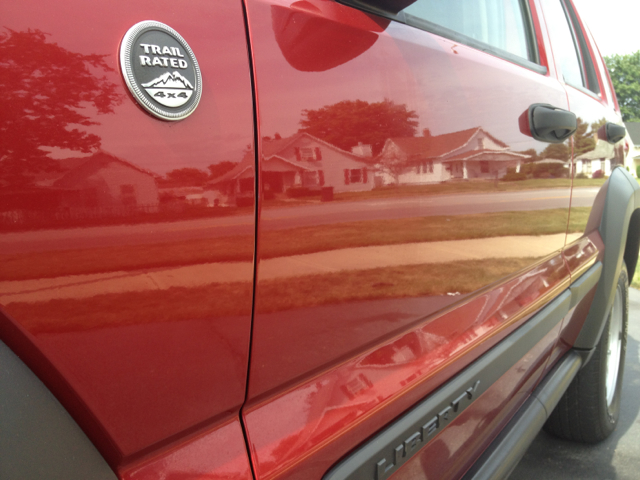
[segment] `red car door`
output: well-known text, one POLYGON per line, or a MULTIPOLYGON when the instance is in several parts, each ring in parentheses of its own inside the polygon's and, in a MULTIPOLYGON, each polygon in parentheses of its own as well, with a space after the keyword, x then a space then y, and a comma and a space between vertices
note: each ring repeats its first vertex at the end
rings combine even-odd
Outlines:
MULTIPOLYGON (((91 440, 120 478, 252 478, 238 412, 245 397, 251 321, 255 225, 253 183, 242 182, 239 190, 227 190, 224 176, 240 168, 253 177, 254 163, 241 164, 254 139, 252 90, 243 8, 239 2, 200 2, 178 5, 174 2, 114 2, 99 4, 72 0, 60 3, 32 1, 1 5, 2 29, 0 33, 0 64, 4 101, 0 116, 0 337, 46 384, 91 440), (176 122, 162 120, 142 109, 128 89, 120 68, 120 43, 132 26, 149 19, 166 24, 183 37, 198 61, 202 79, 200 103, 187 119, 176 122)), ((161 75, 149 89, 156 98, 191 95, 191 89, 164 89, 166 74, 185 73, 187 50, 174 41, 170 47, 160 41, 133 41, 133 63, 141 57, 161 75)), ((16 451, 35 452, 26 431, 9 442, 16 451)), ((54 477, 56 469, 39 466, 41 458, 33 452, 27 463, 54 477)), ((64 458, 47 453, 53 465, 64 463, 64 458)), ((64 439, 47 442, 48 452, 64 439)), ((54 420, 43 417, 42 423, 50 426, 54 420)))
MULTIPOLYGON (((563 157, 572 159, 574 175, 572 194, 570 234, 574 240, 567 245, 564 254, 573 279, 579 277, 590 265, 596 249, 600 250, 599 261, 604 258, 598 219, 607 194, 605 182, 615 167, 624 163, 623 139, 625 132, 624 127, 605 65, 588 30, 581 21, 572 2, 565 0, 541 0, 558 77, 565 86, 571 111, 578 117, 578 128, 572 140, 572 151, 559 152, 563 157)), ((554 357, 559 356, 575 343, 583 323, 581 316, 577 315, 564 325, 560 341, 554 353, 554 357)), ((588 307, 594 294, 595 290, 584 304, 588 307)))
POLYGON ((454 478, 465 472, 540 379, 568 308, 567 295, 556 298, 569 284, 570 274, 562 257, 569 215, 571 161, 553 156, 556 146, 532 138, 527 116, 531 105, 544 104, 567 110, 567 96, 548 54, 535 2, 449 2, 417 1, 394 6, 382 1, 357 2, 357 7, 326 1, 246 0, 257 94, 259 182, 258 258, 248 396, 242 412, 256 479, 321 478, 350 452, 360 452, 364 440, 391 430, 426 401, 446 396, 427 434, 419 433, 358 466, 367 478, 454 478), (545 306, 554 312, 543 328, 527 320, 545 306), (489 358, 491 375, 480 379, 468 372, 489 358), (500 342, 512 333, 519 342, 500 342))

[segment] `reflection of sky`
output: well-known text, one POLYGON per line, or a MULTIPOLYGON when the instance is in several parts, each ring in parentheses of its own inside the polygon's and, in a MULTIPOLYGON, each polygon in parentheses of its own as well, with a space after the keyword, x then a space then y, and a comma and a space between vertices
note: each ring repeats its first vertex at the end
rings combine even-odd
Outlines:
MULTIPOLYGON (((41 9, 37 1, 27 0, 19 3, 3 3, 0 13, 6 27, 19 31, 38 29, 49 34, 47 42, 55 43, 74 53, 108 55, 105 62, 115 70, 106 76, 122 88, 120 92, 126 95, 122 104, 114 108, 115 114, 94 116, 90 108, 83 111, 101 124, 93 127, 80 127, 101 137, 103 150, 159 174, 179 167, 192 167, 206 169, 207 165, 225 160, 237 162, 241 160, 243 148, 253 139, 249 75, 243 23, 216 21, 204 12, 209 2, 191 2, 188 9, 175 9, 175 2, 161 0, 150 4, 130 4, 126 16, 114 14, 112 4, 96 4, 90 9, 82 9, 82 18, 78 18, 78 10, 73 1, 56 6, 57 15, 52 16, 49 9, 41 9), (203 95, 198 109, 186 120, 174 123, 157 120, 144 112, 137 105, 124 85, 118 61, 120 40, 134 23, 150 19, 166 23, 183 35, 194 51, 203 72, 203 95), (246 73, 245 86, 241 77, 238 72, 246 73), (219 115, 224 111, 225 117, 219 115)), ((59 151, 54 158, 66 158, 79 155, 73 151, 59 151)), ((225 17, 222 11, 217 19, 225 17)))
POLYGON ((593 34, 602 55, 629 54, 640 50, 640 36, 638 36, 637 23, 640 13, 640 4, 635 0, 609 0, 605 9, 600 1, 592 0, 573 0, 577 9, 593 34))

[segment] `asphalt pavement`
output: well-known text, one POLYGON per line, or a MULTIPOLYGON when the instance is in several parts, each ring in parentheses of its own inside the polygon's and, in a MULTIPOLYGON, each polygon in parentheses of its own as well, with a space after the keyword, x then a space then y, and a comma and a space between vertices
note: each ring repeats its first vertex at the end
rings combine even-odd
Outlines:
POLYGON ((539 434, 511 476, 510 480, 571 480, 575 479, 586 480, 640 480, 640 290, 630 289, 630 313, 620 421, 617 430, 607 440, 595 445, 587 445, 561 440, 543 431, 539 434))

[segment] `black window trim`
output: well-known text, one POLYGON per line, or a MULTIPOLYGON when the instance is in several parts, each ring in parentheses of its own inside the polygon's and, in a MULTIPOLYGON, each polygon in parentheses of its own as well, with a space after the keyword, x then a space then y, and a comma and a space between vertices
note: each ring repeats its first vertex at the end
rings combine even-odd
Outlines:
POLYGON ((529 0, 520 0, 522 15, 523 13, 523 20, 525 29, 526 39, 528 43, 528 48, 529 54, 533 63, 540 66, 540 57, 534 23, 530 6, 529 0))
POLYGON ((547 67, 539 64, 539 55, 537 41, 528 0, 519 0, 523 15, 523 22, 528 53, 535 61, 524 58, 458 32, 420 18, 400 12, 396 13, 385 10, 372 4, 375 0, 364 1, 360 0, 335 0, 339 3, 385 18, 446 38, 511 62, 545 76, 548 71, 547 67))
POLYGON ((576 38, 582 54, 582 61, 584 70, 583 75, 586 79, 586 89, 600 98, 601 90, 592 56, 580 22, 571 1, 563 0, 563 3, 565 7, 565 12, 568 13, 575 37, 574 42, 576 38))
POLYGON ((578 41, 576 31, 570 17, 566 2, 563 0, 558 0, 565 15, 565 19, 569 28, 572 38, 575 52, 578 58, 581 77, 582 79, 583 85, 577 85, 564 79, 564 75, 560 69, 560 74, 564 83, 580 90, 583 91, 587 89, 586 85, 588 85, 585 69, 584 57, 578 41))

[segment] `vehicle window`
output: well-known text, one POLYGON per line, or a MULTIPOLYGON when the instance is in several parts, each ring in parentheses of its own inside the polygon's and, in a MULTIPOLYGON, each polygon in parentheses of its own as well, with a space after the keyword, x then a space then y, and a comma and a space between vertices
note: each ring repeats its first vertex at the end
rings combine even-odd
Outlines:
POLYGON ((597 76, 593 60, 583 31, 575 11, 570 2, 565 2, 564 4, 573 26, 573 30, 581 51, 583 62, 583 72, 585 73, 587 88, 592 92, 599 96, 600 92, 600 87, 597 76))
POLYGON ((599 73, 606 96, 608 101, 610 105, 614 104, 612 89, 611 89, 608 76, 607 69, 595 44, 592 36, 588 29, 586 29, 586 33, 588 37, 589 41, 593 47, 594 55, 599 73))
POLYGON ((610 105, 614 105, 615 101, 615 94, 612 87, 609 73, 607 68, 602 60, 599 55, 596 55, 599 69, 602 80, 603 85, 610 105))
POLYGON ((544 16, 547 24, 556 63, 566 83, 573 86, 581 87, 585 87, 582 71, 580 53, 570 23, 563 5, 560 0, 542 0, 544 11, 544 16))
POLYGON ((404 9, 408 24, 413 19, 431 22, 496 48, 529 60, 533 60, 528 44, 525 18, 521 2, 517 0, 421 0, 404 9))

